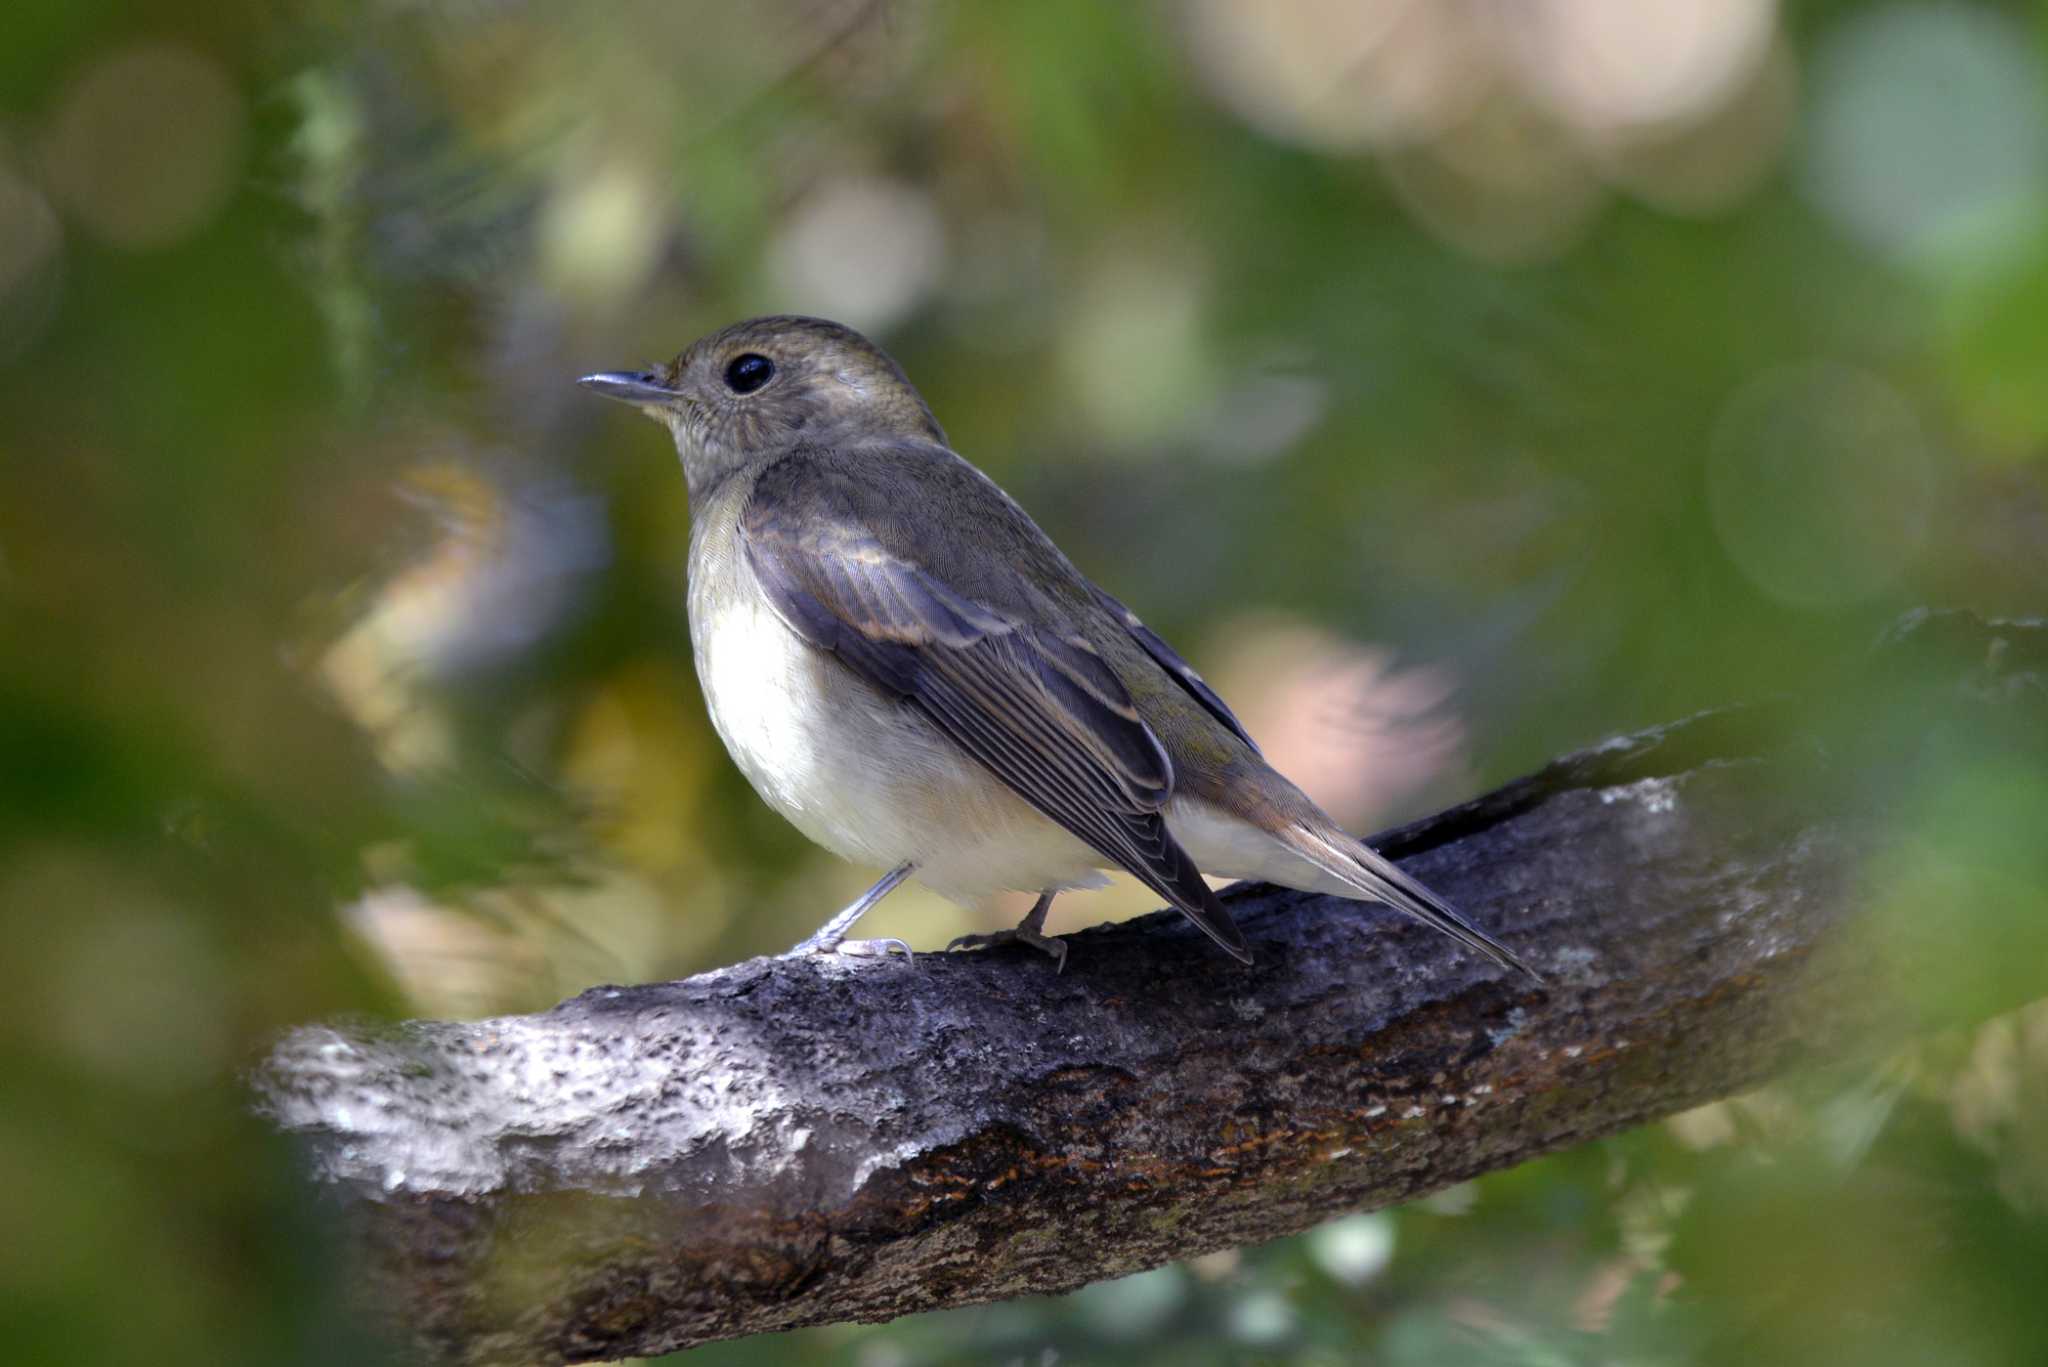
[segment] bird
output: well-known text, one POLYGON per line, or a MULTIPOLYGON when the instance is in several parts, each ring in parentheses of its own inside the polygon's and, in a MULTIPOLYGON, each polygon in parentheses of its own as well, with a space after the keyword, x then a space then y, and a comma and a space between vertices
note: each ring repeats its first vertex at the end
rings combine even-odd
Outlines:
POLYGON ((1159 634, 1079 570, 1011 496, 953 449, 932 410, 893 358, 854 329, 822 319, 785 315, 742 320, 693 342, 664 367, 583 375, 579 385, 637 408, 673 434, 690 502, 687 608, 696 670, 713 727, 759 797, 813 841, 843 858, 888 872, 790 954, 911 952, 902 942, 849 940, 853 923, 907 878, 972 909, 1009 890, 1037 895, 1015 929, 956 938, 949 950, 1022 942, 1066 965, 1066 943, 1044 931, 1047 912, 1059 892, 1104 885, 1104 869, 1122 869, 1182 913, 1228 954, 1249 965, 1248 944, 1203 872, 1393 906, 1504 966, 1542 980, 1529 964, 1335 821, 1269 763, 1230 707, 1159 634))

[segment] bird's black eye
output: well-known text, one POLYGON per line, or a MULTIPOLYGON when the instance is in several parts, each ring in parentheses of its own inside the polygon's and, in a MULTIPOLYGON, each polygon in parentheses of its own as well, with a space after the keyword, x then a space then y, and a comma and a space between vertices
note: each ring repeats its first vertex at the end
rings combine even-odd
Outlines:
POLYGON ((725 371, 724 379, 729 389, 738 394, 744 395, 760 390, 775 374, 775 365, 768 357, 752 352, 742 354, 730 362, 725 371))

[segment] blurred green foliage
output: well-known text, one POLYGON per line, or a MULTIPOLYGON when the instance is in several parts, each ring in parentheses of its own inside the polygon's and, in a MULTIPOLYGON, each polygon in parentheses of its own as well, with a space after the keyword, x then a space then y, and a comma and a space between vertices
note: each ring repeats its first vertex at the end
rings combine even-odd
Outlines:
MULTIPOLYGON (((863 883, 769 816, 711 742, 691 680, 679 578, 688 512, 664 436, 575 391, 573 375, 658 358, 735 317, 781 309, 841 316, 891 345, 961 447, 1241 703, 1271 750, 1357 824, 1386 824, 1613 733, 1765 691, 1854 689, 1843 663, 1909 605, 2039 613, 2048 581, 2048 81, 2040 12, 2020 3, 1359 4, 991 5, 847 2, 220 6, 15 0, 0 69, 0 1086, 0 1345, 22 1362, 358 1362, 374 1356, 318 1210, 235 1078, 281 1026, 343 1011, 483 1011, 541 1004, 595 981, 678 973, 791 942, 863 883)), ((704 1349, 706 1362, 1184 1361, 1997 1363, 2048 1359, 2048 1024, 2038 1010, 1868 1068, 1793 1085, 1491 1178, 1458 1195, 1066 1298, 704 1349)), ((2048 971, 1996 948, 2044 905, 2044 776, 1967 744, 1929 755, 1868 884, 1899 933, 1977 937, 1982 980, 1927 984, 1932 997, 2048 985, 2048 971)), ((903 893, 867 924, 932 947, 973 922, 903 893)))

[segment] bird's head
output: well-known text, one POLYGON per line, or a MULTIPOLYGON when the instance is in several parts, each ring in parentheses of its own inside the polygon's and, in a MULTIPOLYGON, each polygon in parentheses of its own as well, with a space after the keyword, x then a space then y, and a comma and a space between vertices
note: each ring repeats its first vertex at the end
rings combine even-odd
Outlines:
POLYGON ((739 322, 694 342, 665 367, 635 372, 604 372, 581 377, 580 385, 634 406, 672 431, 694 499, 733 471, 782 454, 799 443, 835 444, 911 438, 944 444, 944 434, 926 404, 893 359, 860 334, 836 322, 796 316, 770 316, 739 322))

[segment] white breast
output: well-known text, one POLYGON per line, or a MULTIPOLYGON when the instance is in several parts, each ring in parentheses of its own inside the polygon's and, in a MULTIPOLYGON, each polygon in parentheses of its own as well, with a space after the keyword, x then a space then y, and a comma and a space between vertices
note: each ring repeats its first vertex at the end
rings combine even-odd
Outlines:
POLYGON ((698 675, 714 727, 744 773, 767 801, 787 815, 811 807, 825 786, 816 733, 825 713, 808 648, 768 610, 726 609, 714 624, 693 632, 698 675))

